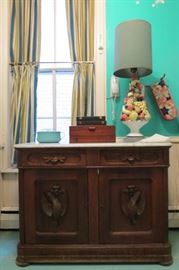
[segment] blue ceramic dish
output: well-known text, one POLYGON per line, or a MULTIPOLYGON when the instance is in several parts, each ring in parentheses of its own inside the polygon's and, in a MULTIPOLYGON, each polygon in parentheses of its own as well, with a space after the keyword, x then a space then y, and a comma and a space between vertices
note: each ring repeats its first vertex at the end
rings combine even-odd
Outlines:
POLYGON ((37 141, 40 143, 58 143, 61 139, 61 132, 59 131, 41 131, 37 132, 37 141))

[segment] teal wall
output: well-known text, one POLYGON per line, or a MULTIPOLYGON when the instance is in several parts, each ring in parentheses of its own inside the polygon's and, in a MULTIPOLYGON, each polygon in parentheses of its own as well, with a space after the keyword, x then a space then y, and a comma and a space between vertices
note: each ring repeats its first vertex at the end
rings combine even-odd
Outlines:
MULTIPOLYGON (((125 136, 128 132, 128 128, 122 124, 122 123, 119 119, 123 100, 127 92, 129 80, 127 79, 119 79, 120 91, 120 96, 116 104, 116 121, 113 123, 112 116, 112 101, 110 98, 110 80, 113 73, 114 59, 114 39, 115 27, 121 22, 133 19, 144 19, 151 23, 152 29, 152 52, 153 70, 152 74, 141 79, 142 84, 150 85, 156 83, 163 74, 166 73, 166 82, 169 87, 172 97, 179 112, 179 0, 166 0, 165 5, 160 5, 154 8, 151 7, 152 0, 141 0, 141 5, 136 5, 134 0, 106 0, 106 20, 107 34, 106 38, 107 42, 107 114, 108 124, 116 124, 116 136, 125 136)), ((179 135, 179 115, 176 120, 167 121, 162 118, 159 112, 150 88, 146 88, 145 94, 151 116, 151 119, 149 123, 141 129, 142 133, 147 136, 157 133, 171 136, 175 136, 179 135)))

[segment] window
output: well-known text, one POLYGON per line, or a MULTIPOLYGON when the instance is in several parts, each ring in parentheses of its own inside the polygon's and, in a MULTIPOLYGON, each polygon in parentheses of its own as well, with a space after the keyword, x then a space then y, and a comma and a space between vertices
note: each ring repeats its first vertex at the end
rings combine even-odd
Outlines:
MULTIPOLYGON (((10 127, 10 118, 9 103, 11 94, 9 86, 9 39, 10 19, 11 15, 9 6, 11 1, 1 0, 3 2, 0 6, 0 38, 3 42, 2 46, 0 46, 0 69, 0 102, 1 106, 0 123, 0 165, 1 169, 4 173, 13 172, 11 165, 11 155, 12 149, 10 127)), ((105 92, 106 86, 106 76, 105 78, 106 61, 105 54, 106 56, 105 34, 106 30, 105 23, 105 1, 97 0, 95 3, 95 40, 96 38, 95 46, 95 62, 96 84, 96 91, 95 95, 96 107, 96 115, 105 115, 106 110, 106 96, 105 92)), ((50 29, 49 24, 65 16, 64 9, 59 10, 62 14, 55 19, 54 15, 50 15, 50 7, 52 7, 53 0, 41 0, 43 21, 41 38, 45 41, 45 45, 41 51, 41 61, 47 62, 52 61, 55 59, 48 56, 42 51, 47 49, 47 44, 53 41, 54 46, 56 46, 56 50, 52 53, 56 53, 56 61, 60 61, 58 56, 62 51, 60 46, 64 46, 64 37, 62 42, 55 44, 50 33, 52 34, 50 29), (46 14, 44 10, 47 4, 46 14)), ((40 64, 40 71, 38 83, 38 101, 37 116, 37 126, 38 130, 43 128, 47 129, 47 117, 44 116, 46 109, 46 105, 39 105, 43 104, 42 100, 45 96, 42 90, 43 88, 44 80, 40 80, 46 71, 46 78, 51 76, 52 80, 52 69, 50 73, 51 64, 40 64), (42 126, 41 122, 45 122, 45 126, 42 126)), ((72 65, 67 61, 70 61, 70 56, 68 50, 68 57, 64 57, 61 59, 66 59, 66 64, 62 63, 64 68, 64 72, 60 74, 56 71, 57 78, 67 78, 68 85, 72 84, 73 79, 69 80, 69 74, 73 78, 72 65)), ((61 4, 65 8, 65 0, 56 0, 56 7, 61 4)), ((65 93, 65 99, 68 94, 66 86, 62 87, 65 83, 60 85, 60 87, 65 93)), ((71 109, 71 98, 68 98, 69 105, 65 105, 66 108, 71 109)), ((70 115, 67 111, 66 116, 70 124, 70 115)), ((54 67, 62 68, 62 65, 56 63, 54 67)), ((56 30, 60 31, 59 24, 56 23, 56 30)), ((68 139, 65 131, 65 140, 68 139)), ((56 108, 61 108, 58 104, 56 108)), ((62 32, 64 29, 64 25, 63 23, 62 32)), ((64 51, 62 55, 64 56, 64 51)))
POLYGON ((65 4, 65 0, 43 0, 41 3, 41 25, 42 29, 41 36, 41 51, 39 75, 38 79, 37 98, 37 131, 44 130, 59 130, 64 132, 63 142, 68 142, 69 138, 69 127, 71 123, 71 100, 73 80, 73 70, 70 58, 70 53, 67 32, 66 17, 65 4))

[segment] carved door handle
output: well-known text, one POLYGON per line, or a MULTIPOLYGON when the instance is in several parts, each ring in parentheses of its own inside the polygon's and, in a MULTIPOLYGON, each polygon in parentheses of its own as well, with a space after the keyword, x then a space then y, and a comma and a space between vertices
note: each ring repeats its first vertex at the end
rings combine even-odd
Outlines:
POLYGON ((58 186, 53 185, 49 190, 45 191, 44 192, 41 198, 41 203, 43 211, 46 215, 56 222, 56 225, 60 225, 60 222, 62 218, 65 214, 67 210, 67 193, 64 189, 57 185, 58 186))
POLYGON ((138 217, 140 217, 143 213, 145 209, 146 200, 144 191, 140 190, 134 185, 128 185, 127 188, 122 189, 121 202, 121 207, 123 212, 126 217, 128 217, 131 223, 132 224, 136 224, 138 217))

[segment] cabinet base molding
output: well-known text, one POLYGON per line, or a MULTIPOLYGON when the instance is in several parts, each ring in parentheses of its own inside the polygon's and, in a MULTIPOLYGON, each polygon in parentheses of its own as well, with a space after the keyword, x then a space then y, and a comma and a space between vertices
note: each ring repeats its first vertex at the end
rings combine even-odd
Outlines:
POLYGON ((24 266, 33 263, 98 263, 158 263, 162 265, 171 265, 172 263, 171 248, 170 244, 153 244, 143 244, 121 245, 79 245, 40 245, 36 246, 32 245, 18 245, 18 256, 15 263, 19 266, 24 266))

